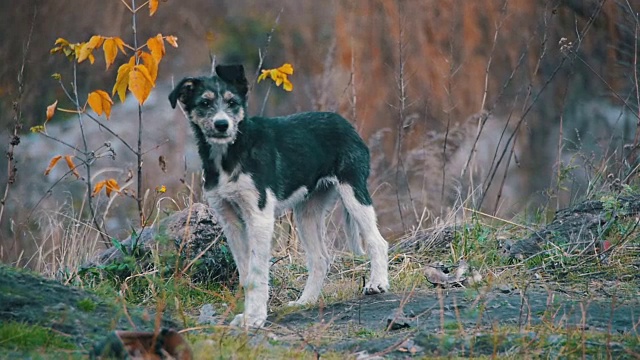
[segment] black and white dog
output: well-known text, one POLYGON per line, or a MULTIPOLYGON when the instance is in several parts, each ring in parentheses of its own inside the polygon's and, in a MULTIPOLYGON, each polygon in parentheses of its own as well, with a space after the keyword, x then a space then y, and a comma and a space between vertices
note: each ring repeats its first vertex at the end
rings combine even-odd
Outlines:
POLYGON ((378 231, 375 214, 367 187, 369 172, 369 152, 367 146, 349 122, 335 113, 311 112, 273 118, 247 117, 247 97, 248 85, 242 65, 219 66, 215 68, 217 76, 184 78, 169 95, 170 104, 175 108, 177 101, 181 102, 189 118, 198 143, 199 154, 203 162, 205 183, 205 198, 218 215, 238 269, 245 296, 244 314, 237 315, 230 325, 261 327, 267 318, 268 287, 272 237, 275 219, 291 208, 299 236, 306 252, 309 275, 303 292, 294 305, 316 302, 331 261, 323 239, 325 231, 325 216, 339 198, 345 210, 345 220, 348 243, 352 251, 362 254, 361 236, 371 261, 371 276, 364 290, 365 295, 388 291, 388 245, 378 231))

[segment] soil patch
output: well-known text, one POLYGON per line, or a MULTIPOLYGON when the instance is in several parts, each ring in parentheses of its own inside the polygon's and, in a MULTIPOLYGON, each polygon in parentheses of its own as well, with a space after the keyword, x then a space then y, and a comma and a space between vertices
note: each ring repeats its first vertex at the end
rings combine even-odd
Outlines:
MULTIPOLYGON (((141 308, 127 306, 126 312, 121 304, 115 304, 100 298, 96 295, 78 288, 64 285, 53 280, 46 279, 30 272, 13 268, 0 264, 0 323, 17 322, 49 328, 70 339, 76 344, 81 352, 88 353, 95 342, 102 340, 111 332, 117 329, 128 330, 153 330, 155 314, 151 313, 144 314, 141 308)), ((175 323, 167 318, 163 318, 163 327, 176 327, 175 323)), ((18 353, 6 354, 6 356, 19 358, 18 353)))
POLYGON ((588 299, 557 291, 549 292, 541 288, 531 289, 521 296, 520 291, 495 290, 482 295, 463 289, 445 290, 439 293, 435 290, 401 294, 384 294, 368 296, 319 308, 303 310, 281 316, 275 315, 270 318, 274 323, 274 332, 284 339, 302 338, 318 351, 328 349, 375 354, 384 354, 389 357, 404 357, 408 355, 452 356, 530 354, 533 350, 537 355, 542 350, 548 355, 556 355, 566 344, 568 335, 563 330, 562 335, 537 333, 527 330, 544 323, 551 329, 575 329, 576 333, 584 332, 588 333, 587 353, 606 355, 616 358, 640 351, 634 344, 625 344, 611 341, 607 344, 607 335, 635 334, 635 328, 640 320, 640 301, 636 298, 611 300, 606 298, 588 299))

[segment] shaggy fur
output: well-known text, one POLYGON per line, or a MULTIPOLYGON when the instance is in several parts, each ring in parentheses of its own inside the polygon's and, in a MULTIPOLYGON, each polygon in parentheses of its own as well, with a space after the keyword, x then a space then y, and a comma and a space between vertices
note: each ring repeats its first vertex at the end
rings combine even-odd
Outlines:
POLYGON ((272 238, 275 219, 292 208, 298 233, 307 255, 308 279, 300 298, 292 304, 314 303, 319 296, 330 262, 323 236, 325 232, 325 216, 339 198, 344 208, 348 244, 355 253, 362 253, 362 238, 367 253, 371 259, 371 275, 363 290, 366 295, 388 291, 388 245, 378 231, 375 214, 366 184, 369 173, 369 150, 350 123, 335 113, 309 112, 274 118, 247 117, 247 82, 242 65, 216 66, 216 77, 184 78, 168 96, 173 108, 179 100, 187 113, 196 138, 204 169, 205 197, 217 214, 234 257, 245 293, 245 312, 236 316, 231 325, 258 327, 263 325, 267 316, 268 288, 272 238))

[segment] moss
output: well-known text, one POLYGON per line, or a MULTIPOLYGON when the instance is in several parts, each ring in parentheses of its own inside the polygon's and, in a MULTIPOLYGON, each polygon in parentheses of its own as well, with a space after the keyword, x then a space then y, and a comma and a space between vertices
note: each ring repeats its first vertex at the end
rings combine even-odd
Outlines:
POLYGON ((81 311, 88 312, 93 312, 97 307, 97 306, 96 302, 92 299, 88 297, 78 301, 77 306, 81 311))
POLYGON ((66 337, 60 334, 56 333, 52 330, 41 326, 17 322, 9 322, 0 324, 0 349, 7 351, 29 351, 40 350, 63 349, 74 349, 75 345, 66 337))

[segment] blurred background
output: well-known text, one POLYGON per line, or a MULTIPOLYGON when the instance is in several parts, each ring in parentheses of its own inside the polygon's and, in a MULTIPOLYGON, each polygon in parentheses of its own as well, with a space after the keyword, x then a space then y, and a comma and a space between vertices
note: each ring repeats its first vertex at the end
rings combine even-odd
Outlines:
MULTIPOLYGON (((174 83, 186 76, 210 74, 212 63, 243 63, 249 79, 254 80, 262 56, 262 68, 275 68, 287 61, 295 67, 293 92, 287 93, 268 82, 253 85, 250 101, 251 114, 280 115, 309 110, 337 111, 352 122, 373 152, 370 185, 383 234, 391 240, 411 230, 450 220, 471 209, 502 218, 544 216, 612 183, 629 182, 635 178, 635 138, 639 96, 636 70, 640 1, 636 0, 366 0, 354 1, 270 0, 165 0, 152 18, 145 9, 136 16, 139 42, 158 33, 178 36, 178 49, 168 47, 153 94, 143 108, 144 171, 144 187, 149 189, 148 206, 158 208, 154 215, 187 205, 188 183, 197 190, 200 164, 187 122, 180 110, 172 110, 166 98, 174 83), (167 192, 160 197, 153 189, 165 184, 167 192), (163 155, 165 170, 157 161, 163 155)), ((20 144, 14 150, 16 177, 9 190, 0 226, 0 259, 7 261, 26 258, 41 250, 43 238, 55 247, 69 230, 65 224, 87 211, 83 182, 68 177, 51 187, 66 172, 61 166, 45 177, 44 170, 53 155, 70 153, 67 147, 28 131, 29 127, 44 123, 46 107, 57 99, 60 107, 72 107, 52 73, 60 73, 64 84, 73 81, 72 64, 62 56, 48 54, 59 36, 73 42, 87 41, 92 35, 116 36, 133 43, 131 16, 120 0, 0 1, 0 56, 0 137, 5 150, 14 128, 15 103, 21 110, 20 144), (30 42, 24 63, 23 93, 20 98, 18 77, 26 44, 30 42)), ((129 170, 135 169, 135 156, 98 126, 86 126, 93 147, 110 141, 117 156, 100 160, 94 166, 97 180, 111 176, 124 185, 129 170)), ((105 227, 110 236, 125 238, 138 223, 134 200, 124 197, 108 200, 103 195, 95 201, 106 210, 105 227)), ((94 65, 79 64, 76 81, 81 94, 98 89, 111 90, 118 66, 129 58, 119 54, 115 66, 105 72, 102 55, 94 65)), ((115 107, 108 125, 127 141, 136 142, 138 107, 130 95, 128 101, 115 107)), ((58 113, 47 126, 47 132, 75 145, 81 141, 77 118, 58 113)), ((0 190, 4 191, 8 175, 7 158, 0 159, 0 190)))

